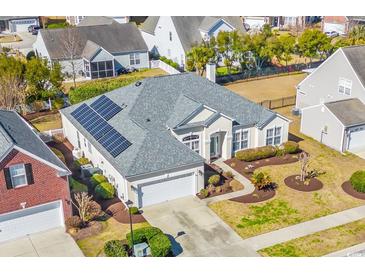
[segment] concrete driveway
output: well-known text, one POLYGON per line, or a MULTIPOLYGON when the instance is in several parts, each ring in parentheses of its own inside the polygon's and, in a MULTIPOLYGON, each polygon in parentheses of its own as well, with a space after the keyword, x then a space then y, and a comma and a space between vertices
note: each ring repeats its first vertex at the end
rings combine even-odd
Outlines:
POLYGON ((143 215, 151 225, 158 227, 162 230, 169 236, 173 243, 173 251, 176 256, 198 256, 220 257, 218 256, 233 257, 259 256, 256 252, 246 245, 239 236, 200 200, 196 197, 187 197, 144 208, 143 215))
POLYGON ((82 257, 84 256, 82 252, 77 245, 71 236, 65 232, 63 228, 57 228, 44 232, 28 235, 28 236, 9 241, 8 242, 0 243, 0 257, 82 257))

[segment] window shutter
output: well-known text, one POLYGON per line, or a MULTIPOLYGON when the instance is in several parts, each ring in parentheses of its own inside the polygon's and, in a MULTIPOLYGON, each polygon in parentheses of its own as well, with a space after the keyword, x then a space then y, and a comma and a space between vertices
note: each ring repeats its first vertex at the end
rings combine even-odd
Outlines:
POLYGON ((32 170, 32 166, 29 162, 28 164, 25 164, 25 168, 27 179, 27 183, 30 184, 34 184, 33 174, 32 170))
POLYGON ((4 175, 7 189, 12 189, 13 187, 11 179, 11 176, 9 168, 5 168, 3 169, 4 171, 4 175))

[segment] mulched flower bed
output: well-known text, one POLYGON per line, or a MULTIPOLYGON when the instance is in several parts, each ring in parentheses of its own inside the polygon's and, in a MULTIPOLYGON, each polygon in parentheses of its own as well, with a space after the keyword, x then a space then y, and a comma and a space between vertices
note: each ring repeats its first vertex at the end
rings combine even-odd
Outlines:
POLYGON ((256 188, 255 189, 253 193, 245 195, 230 199, 230 201, 238 202, 243 203, 256 203, 265 201, 270 199, 274 197, 276 193, 276 191, 272 189, 262 189, 260 190, 256 188))
POLYGON ((355 198, 365 200, 365 193, 362 193, 355 190, 351 184, 351 182, 349 181, 345 181, 341 186, 344 191, 345 192, 351 196, 355 198))
POLYGON ((317 178, 313 178, 309 179, 309 183, 306 184, 300 180, 300 175, 292 175, 284 179, 284 183, 289 187, 296 190, 304 192, 308 192, 315 191, 319 190, 323 188, 323 183, 319 180, 317 178))
POLYGON ((88 237, 99 234, 102 230, 103 229, 103 225, 99 222, 95 221, 93 221, 89 223, 87 227, 80 229, 75 230, 71 229, 69 231, 70 235, 75 239, 73 240, 77 241, 88 237))
POLYGON ((241 161, 235 158, 232 158, 225 161, 225 163, 238 172, 244 176, 250 179, 253 172, 258 168, 271 165, 280 165, 294 163, 299 161, 299 153, 295 154, 289 154, 282 156, 276 156, 251 162, 241 161))

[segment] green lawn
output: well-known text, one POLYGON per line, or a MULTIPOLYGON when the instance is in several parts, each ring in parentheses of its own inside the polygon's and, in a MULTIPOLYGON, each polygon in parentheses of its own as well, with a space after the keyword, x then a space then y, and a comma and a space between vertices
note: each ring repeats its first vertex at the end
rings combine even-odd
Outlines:
POLYGON ((294 257, 305 256, 310 257, 317 256, 321 256, 359 244, 365 242, 365 219, 364 219, 339 226, 299 238, 280 244, 260 250, 259 253, 264 256, 285 257, 294 257))
MULTIPOLYGON (((126 238, 126 234, 130 232, 129 224, 122 224, 118 222, 113 218, 109 218, 108 220, 101 222, 103 226, 102 230, 99 234, 77 241, 78 245, 83 252, 85 256, 90 257, 104 256, 103 249, 105 242, 116 239, 120 240, 124 240, 126 238)), ((143 222, 145 223, 133 224, 133 229, 135 229, 150 226, 147 222, 143 222)))
POLYGON ((299 133, 300 119, 290 114, 291 107, 279 109, 279 112, 293 121, 290 126, 290 132, 304 140, 299 142, 301 148, 305 151, 310 153, 310 168, 326 172, 318 178, 323 182, 324 186, 321 190, 313 192, 302 192, 291 189, 284 184, 284 179, 288 176, 300 173, 300 164, 298 163, 276 166, 269 166, 259 169, 269 173, 274 182, 278 183, 278 188, 276 192, 276 196, 270 200, 253 205, 226 200, 208 205, 214 211, 243 238, 247 238, 309 220, 365 204, 365 201, 354 198, 348 195, 342 190, 341 186, 343 182, 349 179, 352 173, 365 167, 365 160, 351 154, 344 155, 323 145, 318 142, 299 133))
MULTIPOLYGON (((228 68, 226 67, 218 67, 217 66, 216 71, 217 76, 226 75, 230 74, 228 72, 228 68)), ((233 67, 232 66, 231 71, 230 73, 232 74, 237 73, 240 71, 237 68, 233 67)))

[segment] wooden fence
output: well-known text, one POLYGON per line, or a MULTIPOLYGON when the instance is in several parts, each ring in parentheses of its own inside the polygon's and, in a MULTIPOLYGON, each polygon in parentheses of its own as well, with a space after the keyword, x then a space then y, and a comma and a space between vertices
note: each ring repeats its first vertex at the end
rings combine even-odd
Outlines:
POLYGON ((277 99, 269 100, 265 100, 259 103, 261 105, 269 109, 275 109, 283 107, 295 105, 296 103, 296 97, 295 95, 293 96, 285 97, 277 99))

